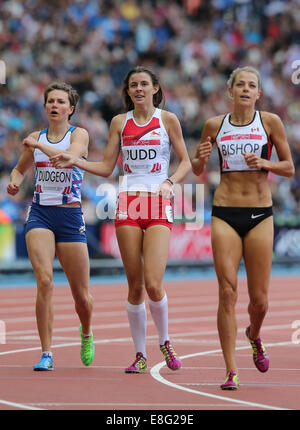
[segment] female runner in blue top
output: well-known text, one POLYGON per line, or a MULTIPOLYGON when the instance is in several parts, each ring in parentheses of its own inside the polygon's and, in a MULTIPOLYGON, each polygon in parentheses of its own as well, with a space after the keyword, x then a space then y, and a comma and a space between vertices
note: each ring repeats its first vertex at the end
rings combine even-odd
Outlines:
POLYGON ((68 84, 56 82, 49 85, 44 94, 45 109, 49 122, 48 128, 31 133, 23 142, 23 151, 17 164, 11 173, 7 192, 12 195, 17 194, 23 181, 25 173, 34 162, 35 169, 35 184, 33 201, 28 211, 25 227, 27 249, 37 282, 36 315, 42 350, 42 356, 40 362, 34 365, 34 370, 53 370, 53 360, 51 348, 52 340, 53 310, 52 302, 53 286, 53 261, 56 254, 68 279, 75 303, 75 308, 80 320, 81 346, 81 360, 86 365, 90 365, 93 360, 94 354, 93 335, 91 331, 91 322, 93 303, 92 297, 89 293, 89 260, 86 240, 85 227, 81 206, 81 195, 80 190, 84 172, 78 168, 56 169, 51 165, 49 157, 62 153, 71 153, 81 158, 87 157, 89 138, 86 130, 78 127, 70 126, 69 121, 74 112, 79 97, 76 91, 68 84))

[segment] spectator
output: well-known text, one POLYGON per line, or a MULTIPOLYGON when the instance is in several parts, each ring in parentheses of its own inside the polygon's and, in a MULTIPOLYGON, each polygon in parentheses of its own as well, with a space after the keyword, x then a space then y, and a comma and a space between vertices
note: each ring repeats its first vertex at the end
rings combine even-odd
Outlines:
MULTIPOLYGON (((98 159, 107 139, 107 129, 112 117, 121 110, 120 99, 120 85, 124 73, 137 64, 148 66, 161 76, 162 84, 165 88, 166 107, 179 117, 191 157, 199 140, 203 124, 207 118, 229 110, 229 105, 219 95, 226 87, 226 78, 238 63, 242 66, 250 63, 260 71, 264 85, 263 90, 265 95, 259 109, 278 112, 285 124, 296 168, 300 165, 299 128, 297 124, 300 108, 299 101, 300 85, 292 84, 293 62, 300 58, 299 43, 299 0, 283 1, 279 10, 277 1, 267 0, 262 8, 257 0, 248 1, 230 0, 191 1, 171 0, 166 1, 146 0, 107 1, 85 0, 74 2, 67 0, 49 2, 42 0, 23 2, 5 0, 0 3, 0 59, 6 62, 7 70, 6 84, 0 86, 0 182, 5 182, 5 175, 16 163, 21 151, 19 142, 33 129, 40 129, 45 120, 43 110, 39 102, 47 85, 54 79, 70 81, 80 94, 82 103, 75 121, 88 128, 90 135, 90 159, 98 159)), ((274 213, 300 213, 295 192, 290 190, 290 183, 280 177, 272 185, 275 198, 274 213)), ((0 197, 0 207, 14 208, 21 220, 23 209, 22 203, 14 198, 7 205, 6 198, 0 197)), ((33 171, 24 183, 25 197, 30 202, 32 178, 33 171)), ((89 195, 84 197, 90 202, 90 189, 96 194, 97 183, 89 177, 89 195)), ((214 172, 218 166, 218 159, 211 159, 209 168, 214 172)), ((210 181, 205 185, 210 187, 207 197, 213 194, 213 185, 210 181)), ((113 176, 117 182, 118 171, 113 176)))

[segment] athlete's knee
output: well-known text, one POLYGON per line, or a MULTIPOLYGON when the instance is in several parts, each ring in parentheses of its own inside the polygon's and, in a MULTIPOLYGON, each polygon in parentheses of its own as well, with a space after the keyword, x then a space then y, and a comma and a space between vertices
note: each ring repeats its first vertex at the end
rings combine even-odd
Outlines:
POLYGON ((93 305, 93 300, 92 296, 88 293, 87 289, 85 290, 76 292, 74 293, 73 291, 73 296, 75 304, 75 308, 78 310, 86 311, 90 311, 92 309, 93 305))
POLYGON ((260 314, 264 314, 267 312, 268 308, 268 300, 266 296, 264 295, 260 295, 262 296, 254 297, 250 297, 249 308, 249 312, 251 313, 260 314))
POLYGON ((161 300, 163 295, 163 291, 161 282, 153 278, 146 280, 146 281, 145 285, 147 293, 151 300, 156 301, 157 301, 161 300))
POLYGON ((221 282, 220 281, 219 290, 219 299, 222 304, 227 307, 227 306, 231 307, 236 305, 238 295, 237 294, 237 285, 236 281, 228 279, 226 279, 221 282))
POLYGON ((38 295, 44 297, 51 296, 53 292, 53 278, 52 273, 44 271, 44 272, 39 273, 36 277, 38 290, 38 295))
POLYGON ((129 284, 128 301, 132 304, 142 303, 140 302, 143 301, 144 297, 144 286, 142 283, 138 282, 137 283, 133 283, 129 284))

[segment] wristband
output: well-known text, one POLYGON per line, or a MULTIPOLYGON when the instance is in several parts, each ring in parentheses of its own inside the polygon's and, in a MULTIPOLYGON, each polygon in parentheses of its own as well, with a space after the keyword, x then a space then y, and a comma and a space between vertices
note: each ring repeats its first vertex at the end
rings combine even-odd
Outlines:
POLYGON ((174 186, 174 182, 170 179, 168 178, 164 181, 168 181, 172 186, 174 186))

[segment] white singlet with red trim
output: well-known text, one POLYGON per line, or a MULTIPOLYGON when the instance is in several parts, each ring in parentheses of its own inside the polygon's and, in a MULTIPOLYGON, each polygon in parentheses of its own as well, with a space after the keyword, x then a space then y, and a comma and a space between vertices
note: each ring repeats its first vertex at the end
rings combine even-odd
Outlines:
POLYGON ((142 125, 137 124, 133 115, 133 111, 127 112, 125 123, 121 135, 121 149, 124 175, 121 179, 119 192, 134 191, 138 191, 157 192, 160 184, 168 178, 168 173, 170 157, 170 140, 161 117, 161 109, 156 108, 152 117, 146 124, 142 125))
MULTIPOLYGON (((35 186, 33 200, 37 204, 46 206, 51 205, 58 205, 76 202, 81 202, 81 188, 84 172, 83 170, 76 167, 71 168, 57 169, 51 165, 49 157, 40 150, 36 148, 34 152, 35 178, 35 186)), ((41 130, 38 141, 59 150, 67 150, 71 143, 71 134, 76 127, 70 126, 64 137, 58 142, 52 142, 48 140, 48 129, 41 130)))
POLYGON ((242 126, 234 125, 230 122, 230 112, 224 118, 216 138, 217 145, 220 159, 220 165, 221 173, 236 171, 252 171, 263 170, 261 169, 249 168, 244 158, 243 153, 256 153, 261 158, 269 160, 271 156, 272 145, 264 128, 260 113, 259 111, 255 111, 254 117, 251 123, 242 126))

